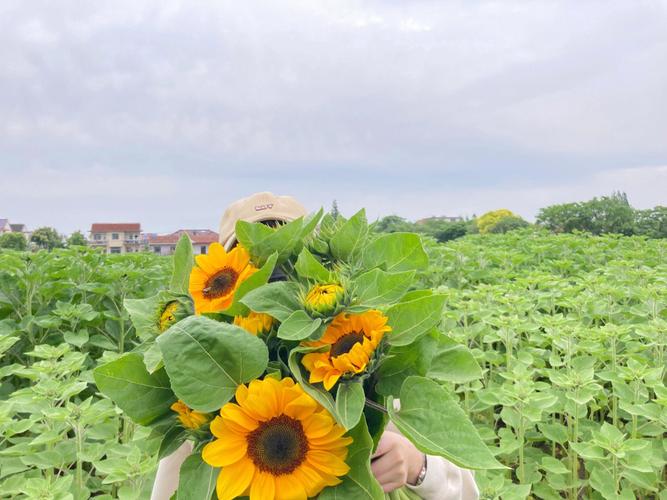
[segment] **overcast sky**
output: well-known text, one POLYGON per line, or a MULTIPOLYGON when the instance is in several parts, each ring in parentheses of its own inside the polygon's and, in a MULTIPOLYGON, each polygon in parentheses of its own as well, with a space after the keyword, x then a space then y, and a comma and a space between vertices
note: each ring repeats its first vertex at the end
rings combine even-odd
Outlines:
POLYGON ((540 207, 555 203, 582 200, 624 189, 635 207, 667 205, 667 0, 485 1, 220 1, 126 0, 98 1, 2 0, 0 12, 0 216, 35 227, 51 224, 63 232, 89 228, 92 222, 138 221, 146 232, 166 232, 185 227, 216 227, 227 203, 258 190, 296 195, 308 208, 329 207, 334 198, 345 215, 365 206, 372 217, 395 213, 412 219, 433 215, 473 215, 504 206, 531 220, 540 207))

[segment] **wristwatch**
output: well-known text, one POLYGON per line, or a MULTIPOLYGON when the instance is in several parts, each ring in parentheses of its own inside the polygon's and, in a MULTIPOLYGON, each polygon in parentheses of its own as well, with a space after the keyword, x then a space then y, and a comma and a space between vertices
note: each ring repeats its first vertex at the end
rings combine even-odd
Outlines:
POLYGON ((427 470, 427 456, 428 455, 424 454, 424 459, 422 468, 419 473, 416 479, 414 486, 420 486, 423 482, 426 476, 427 470))

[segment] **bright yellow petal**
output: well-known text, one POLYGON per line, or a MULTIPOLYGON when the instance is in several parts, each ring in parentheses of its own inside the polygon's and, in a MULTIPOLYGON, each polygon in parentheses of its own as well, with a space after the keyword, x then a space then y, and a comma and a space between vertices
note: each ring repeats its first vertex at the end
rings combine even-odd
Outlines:
POLYGON ((327 374, 324 380, 324 386, 326 390, 331 390, 341 376, 341 373, 336 370, 332 371, 327 374))
POLYGON ((302 424, 305 432, 309 439, 314 438, 322 437, 328 434, 333 428, 334 422, 331 416, 322 414, 314 414, 302 421, 302 424))
POLYGON ((209 247, 208 254, 215 260, 224 262, 227 258, 227 253, 222 245, 218 243, 214 242, 209 247))
POLYGON ((275 491, 276 487, 275 482, 275 477, 269 473, 257 471, 253 479, 250 489, 250 500, 273 500, 275 497, 275 491))
POLYGON ((226 425, 234 428, 234 425, 239 426, 247 432, 255 430, 258 425, 258 421, 252 418, 239 406, 235 404, 227 404, 220 410, 220 415, 226 425))
POLYGON ((255 473, 256 468, 249 458, 245 458, 232 465, 223 468, 220 472, 217 479, 216 488, 217 495, 219 500, 231 500, 243 494, 250 484, 255 473))
POLYGON ((205 445, 202 451, 202 459, 207 463, 215 467, 223 467, 228 466, 240 460, 245 456, 247 449, 247 441, 243 438, 232 440, 228 436, 224 439, 217 439, 205 445))
POLYGON ((330 453, 320 450, 309 450, 306 456, 307 462, 311 464, 316 470, 320 470, 326 473, 338 476, 342 476, 349 472, 349 466, 342 460, 338 457, 330 453))
POLYGON ((262 399, 260 395, 254 395, 250 394, 246 399, 244 404, 244 408, 257 419, 263 421, 269 420, 271 418, 276 415, 270 411, 270 406, 266 404, 262 399))
POLYGON ((209 275, 215 274, 219 269, 215 265, 211 258, 207 255, 196 255, 195 258, 196 263, 199 268, 209 275))
POLYGON ((275 500, 306 500, 307 498, 305 488, 290 474, 286 475, 276 476, 275 483, 276 481, 276 493, 275 500))
POLYGON ((317 402, 310 396, 304 393, 296 399, 288 403, 283 410, 286 415, 299 420, 303 420, 313 414, 318 408, 317 402))

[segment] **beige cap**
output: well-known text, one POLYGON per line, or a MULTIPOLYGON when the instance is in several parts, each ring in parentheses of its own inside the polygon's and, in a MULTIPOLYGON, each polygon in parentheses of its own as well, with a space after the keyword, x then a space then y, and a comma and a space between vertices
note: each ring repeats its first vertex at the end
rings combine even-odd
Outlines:
POLYGON ((239 200, 231 204, 224 213, 220 224, 219 235, 219 241, 228 251, 236 241, 235 234, 235 225, 238 220, 243 220, 249 222, 260 222, 270 220, 288 222, 307 214, 306 208, 291 196, 277 196, 269 192, 261 192, 239 200))

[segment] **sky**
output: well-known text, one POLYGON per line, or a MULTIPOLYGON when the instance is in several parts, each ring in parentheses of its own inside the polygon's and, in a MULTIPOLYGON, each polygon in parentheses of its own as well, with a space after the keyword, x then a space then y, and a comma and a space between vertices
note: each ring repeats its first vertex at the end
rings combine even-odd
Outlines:
POLYGON ((296 196, 311 211, 335 201, 344 215, 365 207, 371 219, 394 213, 412 220, 435 215, 476 215, 506 207, 532 221, 541 207, 625 191, 633 207, 644 208, 667 204, 667 0, 457 1, 224 1, 126 0, 98 1, 2 0, 0 12, 0 217, 35 228, 49 224, 64 233, 89 229, 92 222, 141 222, 144 232, 170 232, 180 228, 216 228, 227 204, 259 190, 296 196))

